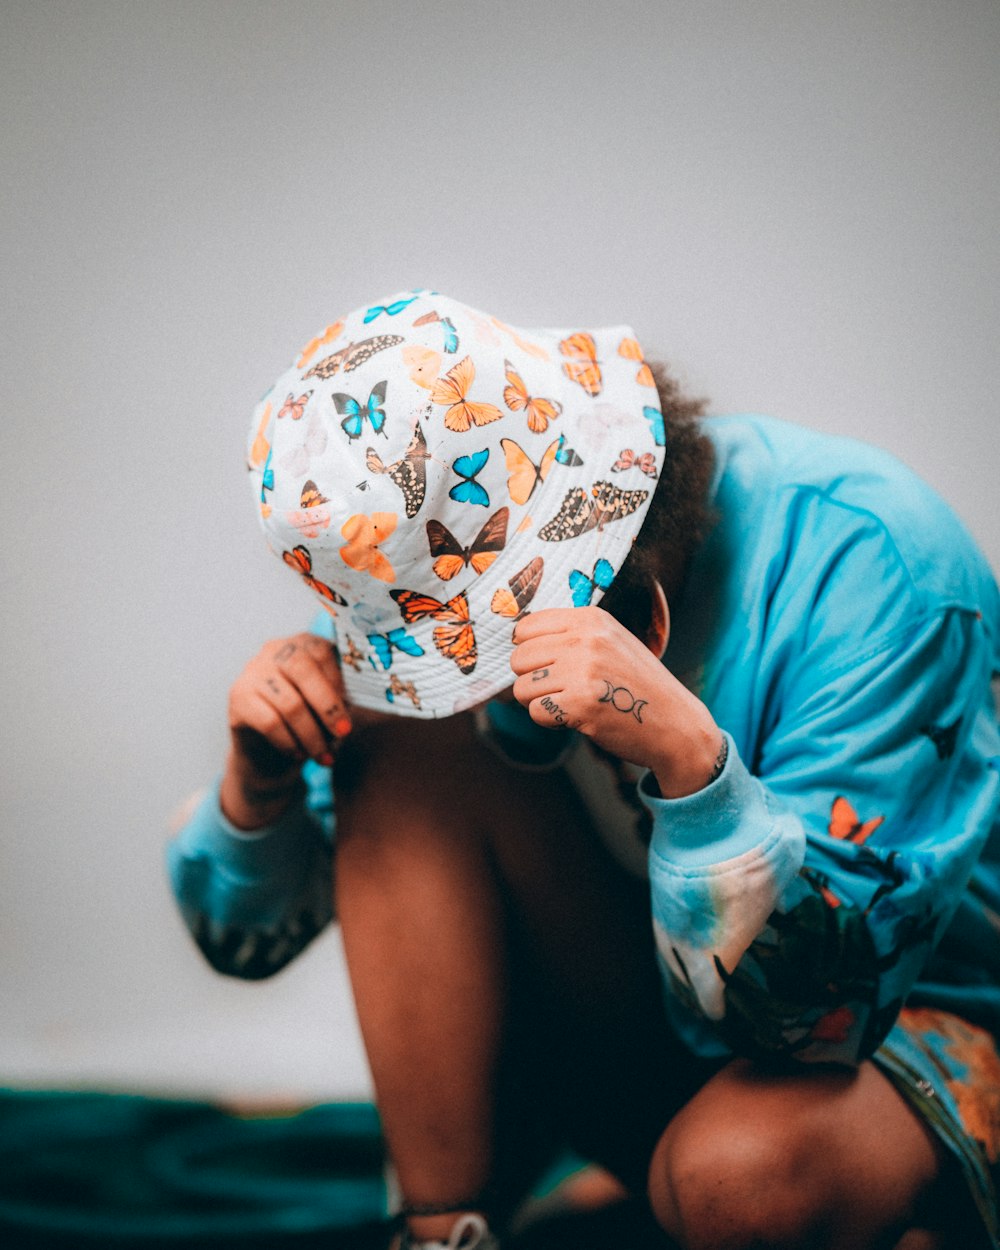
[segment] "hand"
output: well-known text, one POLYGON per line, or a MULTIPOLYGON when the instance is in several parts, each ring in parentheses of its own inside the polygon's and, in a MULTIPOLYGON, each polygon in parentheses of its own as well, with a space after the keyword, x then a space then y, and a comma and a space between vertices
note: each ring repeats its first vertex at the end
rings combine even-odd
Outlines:
POLYGON ((309 756, 324 765, 332 765, 337 743, 353 728, 341 675, 333 645, 312 633, 303 633, 267 642, 243 670, 229 692, 230 753, 219 797, 225 814, 238 827, 250 829, 272 822, 287 805, 298 787, 301 763, 309 756))
POLYGON ((618 757, 652 769, 664 797, 680 797, 703 788, 709 780, 723 737, 705 705, 685 688, 637 637, 601 608, 553 609, 531 613, 517 624, 511 666, 517 676, 512 693, 539 725, 575 728, 618 757))

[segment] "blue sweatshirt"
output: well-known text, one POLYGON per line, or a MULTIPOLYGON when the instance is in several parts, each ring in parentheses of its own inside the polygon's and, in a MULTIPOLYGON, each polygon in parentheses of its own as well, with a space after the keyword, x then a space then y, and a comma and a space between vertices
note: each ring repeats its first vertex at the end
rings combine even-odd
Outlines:
MULTIPOLYGON (((717 521, 689 571, 683 599, 672 606, 672 632, 664 663, 707 704, 730 743, 722 776, 693 796, 665 801, 647 773, 638 790, 652 821, 648 856, 654 927, 672 1020, 693 1051, 856 1063, 879 1047, 904 1001, 944 1006, 1000 1034, 1000 737, 990 680, 1000 667, 1000 595, 982 555, 947 504, 892 457, 859 443, 755 416, 706 420, 716 459, 710 499, 717 521)), ((212 790, 168 849, 172 883, 186 922, 214 968, 240 977, 264 977, 284 966, 330 919, 334 822, 328 770, 306 764, 307 794, 275 827, 245 835, 228 826, 212 790)), ((498 731, 532 743, 540 732, 523 710, 490 706, 498 731)))

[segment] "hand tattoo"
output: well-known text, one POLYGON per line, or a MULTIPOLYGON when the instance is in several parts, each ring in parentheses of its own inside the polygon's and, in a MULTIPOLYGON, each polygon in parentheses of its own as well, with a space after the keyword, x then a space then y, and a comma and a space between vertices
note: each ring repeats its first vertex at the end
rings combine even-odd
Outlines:
POLYGON ((549 674, 550 669, 546 667, 532 672, 531 677, 531 681, 538 681, 546 678, 549 674))
POLYGON ((568 724, 566 713, 548 696, 544 696, 540 701, 542 706, 551 714, 558 725, 563 726, 568 724))
POLYGON ((642 723, 642 709, 648 704, 648 700, 636 697, 629 689, 623 686, 616 686, 607 679, 603 679, 607 690, 599 697, 598 702, 610 704, 617 711, 623 714, 630 714, 634 716, 638 723, 642 723))

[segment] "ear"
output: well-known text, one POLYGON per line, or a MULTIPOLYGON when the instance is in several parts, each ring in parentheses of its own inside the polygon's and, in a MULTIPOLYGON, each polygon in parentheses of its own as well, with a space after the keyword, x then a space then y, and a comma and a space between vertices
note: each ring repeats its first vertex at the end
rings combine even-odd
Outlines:
POLYGON ((666 649, 670 631, 669 608, 663 587, 658 579, 653 578, 648 587, 650 599, 650 620, 645 639, 646 646, 658 659, 662 659, 666 649))

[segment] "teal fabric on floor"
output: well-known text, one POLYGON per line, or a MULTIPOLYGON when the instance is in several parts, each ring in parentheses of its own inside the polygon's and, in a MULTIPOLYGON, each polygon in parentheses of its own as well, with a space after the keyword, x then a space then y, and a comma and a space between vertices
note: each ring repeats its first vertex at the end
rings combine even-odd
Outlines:
POLYGON ((104 1093, 21 1092, 0 1090, 0 1244, 7 1250, 86 1250, 90 1247, 183 1247, 187 1250, 241 1250, 322 1247, 326 1250, 373 1250, 386 1244, 384 1153, 377 1112, 371 1104, 327 1104, 289 1115, 240 1116, 203 1103, 104 1093))

